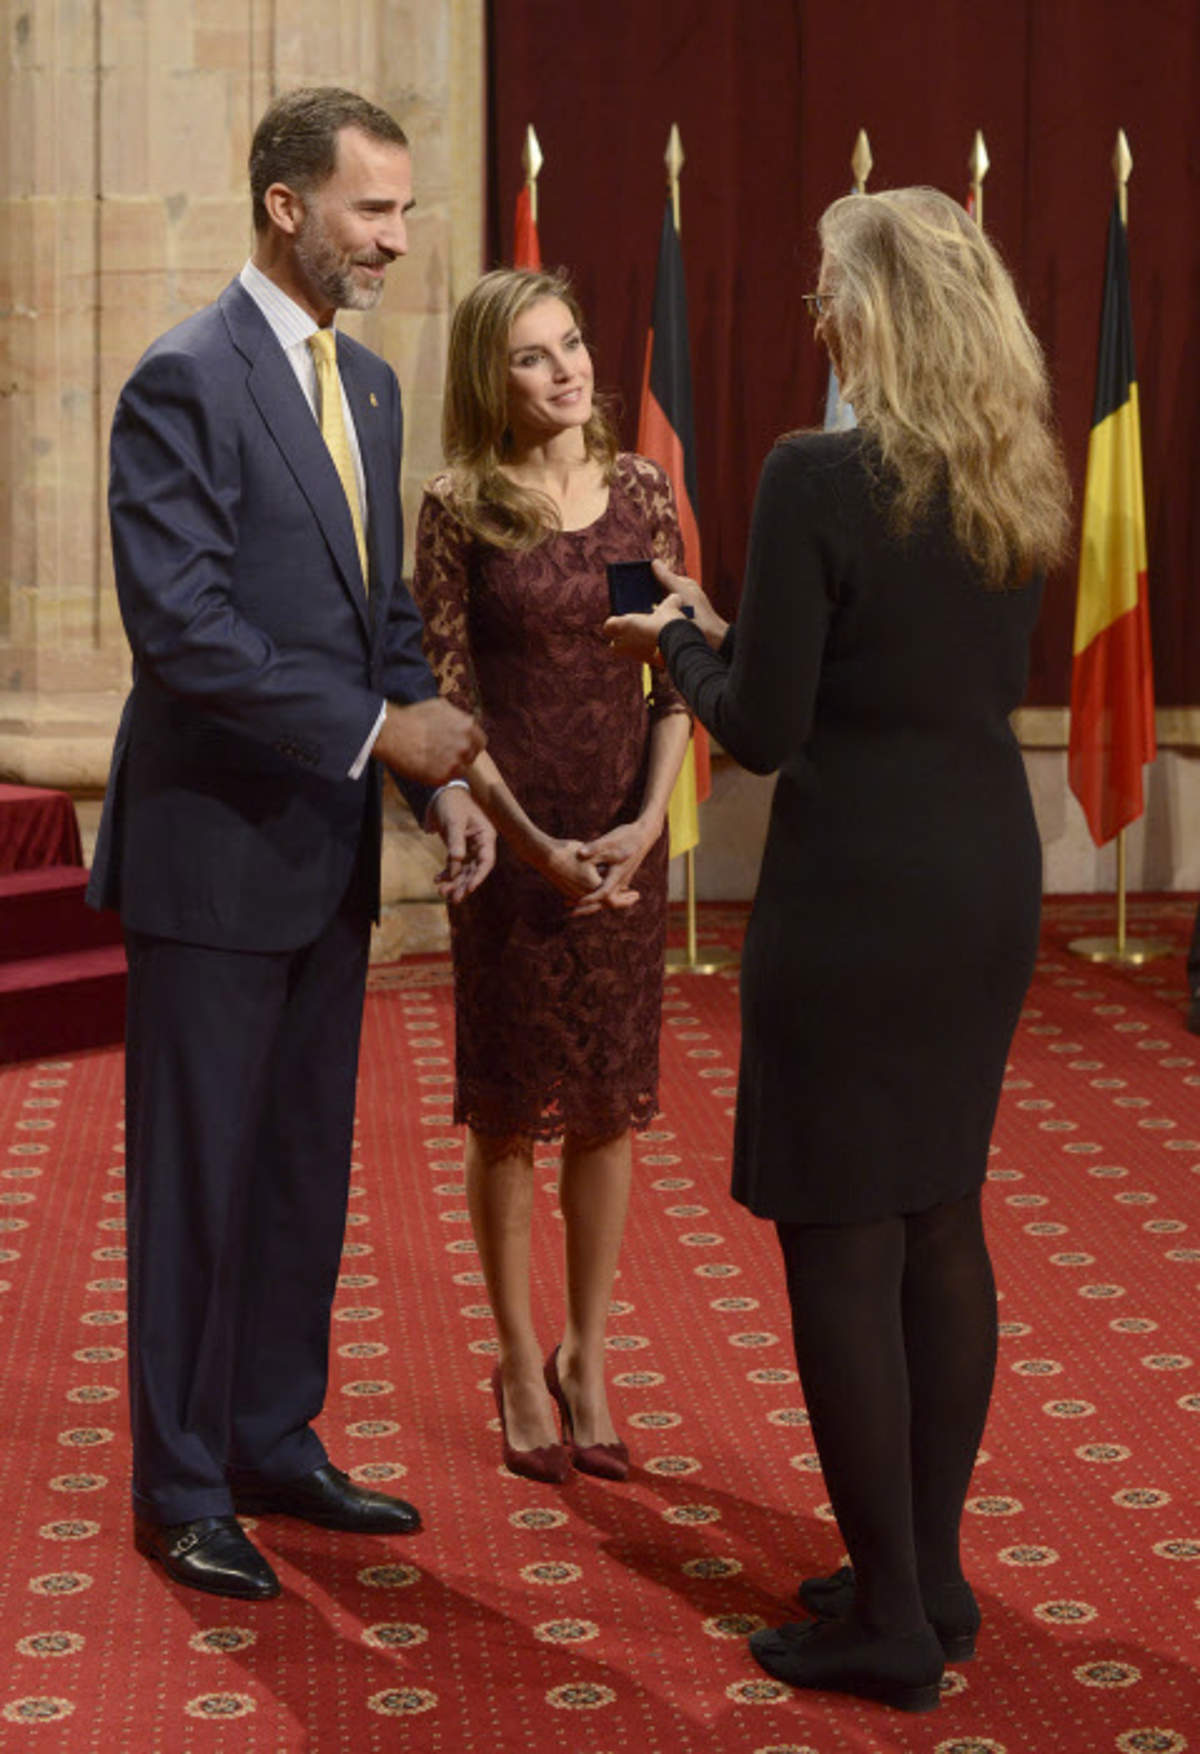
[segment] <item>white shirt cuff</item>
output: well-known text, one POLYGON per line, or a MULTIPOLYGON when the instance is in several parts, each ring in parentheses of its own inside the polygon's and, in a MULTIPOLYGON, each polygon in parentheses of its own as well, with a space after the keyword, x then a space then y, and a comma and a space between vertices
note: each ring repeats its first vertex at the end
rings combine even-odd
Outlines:
POLYGON ((350 779, 357 780, 363 772, 385 720, 387 711, 386 699, 381 705, 377 718, 366 740, 348 773, 350 779))

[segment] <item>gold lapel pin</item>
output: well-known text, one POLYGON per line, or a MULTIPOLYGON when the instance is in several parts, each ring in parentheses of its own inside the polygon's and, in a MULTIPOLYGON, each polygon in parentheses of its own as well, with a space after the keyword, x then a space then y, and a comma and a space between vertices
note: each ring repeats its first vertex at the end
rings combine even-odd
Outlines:
POLYGON ((370 392, 369 399, 372 407, 378 407, 379 405, 375 392, 370 392))

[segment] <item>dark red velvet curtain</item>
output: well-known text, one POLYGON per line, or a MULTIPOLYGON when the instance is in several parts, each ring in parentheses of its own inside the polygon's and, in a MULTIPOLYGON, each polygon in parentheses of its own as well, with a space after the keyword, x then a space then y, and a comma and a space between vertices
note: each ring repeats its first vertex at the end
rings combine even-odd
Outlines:
MULTIPOLYGON (((1136 167, 1130 187, 1130 238, 1142 416, 1157 694, 1160 705, 1200 703, 1200 21, 1197 0, 1024 0, 989 7, 964 0, 862 0, 850 7, 817 0, 489 0, 489 249, 492 262, 508 260, 524 127, 534 123, 547 161, 539 184, 542 259, 571 270, 589 319, 600 382, 620 391, 627 443, 634 432, 665 179, 663 155, 671 122, 678 122, 687 159, 682 181, 682 231, 691 316, 705 585, 728 611, 736 602, 753 491, 762 457, 780 431, 820 421, 826 373, 797 295, 815 283, 815 224, 825 204, 850 186, 850 154, 858 127, 867 128, 875 160, 871 187, 929 182, 965 198, 972 135, 982 128, 992 164, 985 186, 984 223, 1009 262, 1050 359, 1075 490, 1081 490, 1091 410, 1113 148, 1118 126, 1128 133, 1136 167)), ((1073 560, 1051 583, 1034 657, 1032 704, 1067 701, 1076 578, 1073 560)))

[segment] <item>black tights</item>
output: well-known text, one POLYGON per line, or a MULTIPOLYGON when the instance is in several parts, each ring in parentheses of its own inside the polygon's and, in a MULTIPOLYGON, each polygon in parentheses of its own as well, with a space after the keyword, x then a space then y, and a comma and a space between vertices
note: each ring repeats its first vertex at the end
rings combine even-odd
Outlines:
POLYGON ((830 1499, 857 1578, 856 1614, 879 1631, 909 1631, 924 1620, 928 1607, 963 1582, 959 1554, 959 1524, 987 1412, 995 1370, 997 1329, 995 1288, 978 1193, 915 1215, 853 1226, 779 1224, 800 1378, 830 1499))

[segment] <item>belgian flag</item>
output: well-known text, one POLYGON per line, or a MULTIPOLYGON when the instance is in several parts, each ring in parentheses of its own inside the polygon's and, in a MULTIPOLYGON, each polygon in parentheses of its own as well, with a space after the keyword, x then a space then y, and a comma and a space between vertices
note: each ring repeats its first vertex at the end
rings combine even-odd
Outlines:
POLYGON ((1143 812, 1143 766, 1156 756, 1152 659, 1148 607, 1146 538, 1139 415, 1126 232, 1116 196, 1109 229, 1095 401, 1086 469, 1071 693, 1069 782, 1084 811, 1094 843, 1103 845, 1143 812))
MULTIPOLYGON (((636 450, 664 467, 674 491, 684 548, 684 570, 691 579, 701 580, 701 558, 698 522, 692 386, 686 293, 682 254, 671 201, 668 196, 660 240, 651 324, 647 341, 636 450)), ((691 742, 670 800, 670 856, 691 850, 699 841, 698 804, 710 795, 711 779, 708 740, 703 727, 695 723, 691 742)))

